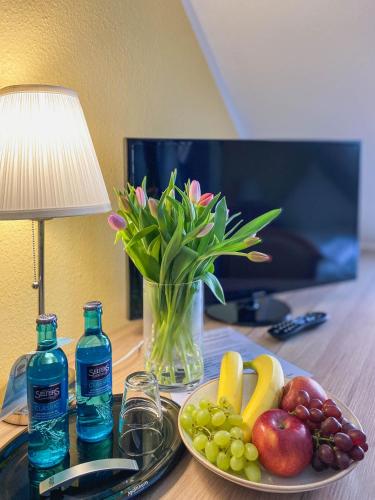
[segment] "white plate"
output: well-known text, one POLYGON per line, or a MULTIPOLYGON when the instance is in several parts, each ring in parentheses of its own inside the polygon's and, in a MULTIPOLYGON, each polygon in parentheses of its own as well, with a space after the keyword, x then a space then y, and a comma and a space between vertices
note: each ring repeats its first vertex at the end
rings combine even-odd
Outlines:
MULTIPOLYGON (((189 396, 181 408, 179 415, 178 425, 180 434, 185 445, 194 458, 199 461, 202 465, 216 474, 228 480, 237 484, 251 489, 268 492, 279 493, 292 493, 301 492, 318 489, 328 485, 342 478, 354 469, 358 462, 353 462, 348 469, 340 471, 329 469, 321 472, 317 472, 310 466, 297 476, 286 478, 274 475, 262 468, 262 477, 260 483, 249 481, 243 478, 227 472, 222 471, 208 461, 204 455, 194 449, 191 437, 184 430, 180 424, 180 417, 187 405, 192 404, 197 405, 201 399, 206 399, 212 402, 216 402, 218 382, 218 378, 200 386, 189 396)), ((255 387, 257 380, 257 375, 253 373, 244 374, 243 394, 244 394, 243 400, 245 406, 246 405, 255 387)), ((334 399, 341 410, 344 416, 360 429, 362 428, 356 416, 340 401, 335 397, 329 394, 328 397, 334 399)))

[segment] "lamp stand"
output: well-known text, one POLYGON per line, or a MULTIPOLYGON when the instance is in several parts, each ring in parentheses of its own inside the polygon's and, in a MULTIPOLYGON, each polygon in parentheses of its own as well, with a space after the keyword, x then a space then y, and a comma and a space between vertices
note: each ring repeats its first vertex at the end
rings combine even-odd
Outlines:
POLYGON ((45 305, 44 268, 44 254, 45 232, 45 220, 41 219, 43 220, 38 220, 38 288, 38 307, 39 315, 45 313, 45 305))
MULTIPOLYGON (((32 286, 34 289, 38 289, 38 311, 39 315, 45 313, 45 283, 44 279, 45 271, 45 253, 44 249, 45 243, 45 219, 37 220, 38 228, 38 271, 37 280, 33 282, 32 286)), ((28 417, 27 406, 14 411, 12 414, 7 416, 4 420, 5 422, 17 425, 27 425, 28 421, 28 417)), ((17 359, 11 370, 10 383, 14 382, 18 376, 25 376, 28 358, 26 356, 17 359)), ((35 259, 34 236, 33 238, 33 247, 34 269, 35 273, 35 259)))

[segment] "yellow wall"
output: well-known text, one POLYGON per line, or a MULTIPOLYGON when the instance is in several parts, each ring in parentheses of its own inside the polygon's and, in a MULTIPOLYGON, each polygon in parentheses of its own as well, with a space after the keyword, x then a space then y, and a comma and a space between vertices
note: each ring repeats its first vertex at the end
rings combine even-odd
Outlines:
MULTIPOLYGON (((0 87, 24 83, 50 83, 74 88, 79 93, 108 190, 112 197, 112 187, 123 185, 123 138, 132 136, 233 137, 235 132, 192 31, 179 0, 0 0, 0 87)), ((107 228, 105 215, 50 220, 46 225, 46 309, 58 313, 60 335, 78 338, 82 329, 81 306, 86 300, 99 299, 104 303, 104 323, 108 333, 124 325, 126 315, 125 260, 121 248, 113 246, 113 233, 107 228)), ((37 293, 32 288, 31 221, 0 222, 0 319, 1 331, 0 354, 0 395, 15 356, 34 348, 37 293)))

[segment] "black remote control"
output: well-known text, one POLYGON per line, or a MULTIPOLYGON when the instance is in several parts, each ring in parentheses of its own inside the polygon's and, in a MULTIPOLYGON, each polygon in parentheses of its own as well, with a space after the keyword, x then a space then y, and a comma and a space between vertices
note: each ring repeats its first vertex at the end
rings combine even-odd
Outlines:
POLYGON ((279 340, 284 340, 301 332, 310 329, 314 328, 323 323, 328 319, 328 314, 321 312, 310 312, 302 316, 300 316, 293 319, 287 320, 272 326, 268 331, 272 336, 279 340))

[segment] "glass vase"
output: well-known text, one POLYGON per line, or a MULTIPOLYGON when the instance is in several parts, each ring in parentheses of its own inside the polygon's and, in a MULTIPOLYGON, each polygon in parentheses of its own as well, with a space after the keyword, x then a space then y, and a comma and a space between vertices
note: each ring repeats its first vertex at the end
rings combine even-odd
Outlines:
POLYGON ((200 280, 189 283, 177 284, 160 284, 144 280, 143 291, 143 328, 145 347, 145 368, 156 376, 161 389, 166 391, 190 389, 198 385, 203 376, 202 337, 203 325, 203 288, 200 280))

